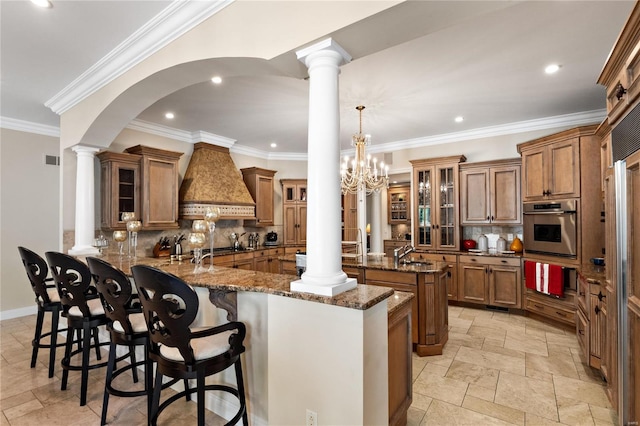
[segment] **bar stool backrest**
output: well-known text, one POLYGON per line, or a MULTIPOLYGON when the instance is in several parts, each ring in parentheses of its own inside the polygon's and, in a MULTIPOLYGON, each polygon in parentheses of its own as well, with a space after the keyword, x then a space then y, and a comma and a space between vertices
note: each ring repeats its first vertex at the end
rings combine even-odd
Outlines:
POLYGON ((125 334, 133 336, 134 332, 129 316, 133 293, 131 283, 128 277, 120 270, 108 263, 100 259, 93 257, 87 257, 87 262, 95 283, 97 290, 101 297, 106 316, 113 322, 119 322, 123 329, 125 334))
POLYGON ((87 299, 97 297, 97 290, 92 284, 92 277, 88 266, 82 262, 66 254, 57 252, 50 251, 45 253, 54 280, 58 289, 65 313, 73 306, 77 306, 85 318, 92 317, 87 303, 87 299))
POLYGON ((48 273, 48 269, 47 262, 40 256, 34 252, 24 247, 18 247, 19 252, 25 269, 32 288, 36 296, 36 303, 41 306, 52 303, 48 294, 46 284, 48 273))

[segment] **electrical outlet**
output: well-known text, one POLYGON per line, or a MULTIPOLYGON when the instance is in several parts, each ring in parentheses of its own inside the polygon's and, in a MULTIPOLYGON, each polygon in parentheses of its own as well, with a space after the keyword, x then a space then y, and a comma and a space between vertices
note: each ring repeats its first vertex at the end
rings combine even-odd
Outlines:
POLYGON ((306 413, 306 426, 317 426, 317 413, 307 408, 306 413))

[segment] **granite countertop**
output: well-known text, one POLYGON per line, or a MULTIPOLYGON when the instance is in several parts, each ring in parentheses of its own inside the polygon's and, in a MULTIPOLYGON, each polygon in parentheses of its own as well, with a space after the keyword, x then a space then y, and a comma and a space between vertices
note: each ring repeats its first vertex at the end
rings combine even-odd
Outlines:
POLYGON ((396 311, 408 303, 411 303, 411 300, 415 297, 413 293, 409 292, 395 291, 394 294, 387 299, 388 309, 388 315, 392 315, 396 311))
POLYGON ((168 258, 155 258, 141 257, 131 260, 114 255, 108 255, 101 258, 120 269, 126 274, 131 275, 131 265, 147 265, 161 269, 177 276, 191 286, 230 291, 247 291, 264 293, 334 305, 359 310, 365 310, 390 297, 395 292, 391 288, 358 284, 356 288, 345 292, 333 297, 322 296, 308 293, 290 291, 290 282, 296 279, 289 275, 275 274, 216 266, 213 272, 203 271, 198 273, 194 273, 195 266, 187 260, 171 262, 168 258))
POLYGON ((577 268, 578 274, 585 278, 587 282, 595 284, 604 284, 606 279, 605 274, 605 266, 598 266, 591 264, 585 264, 577 268))
MULTIPOLYGON (((386 270, 399 272, 420 273, 438 273, 449 267, 446 262, 422 261, 411 262, 406 264, 400 261, 397 267, 395 266, 392 258, 384 256, 377 259, 369 257, 365 257, 360 261, 356 261, 352 260, 343 262, 343 266, 352 267, 362 269, 369 269, 386 270)), ((279 256, 278 259, 284 261, 295 262, 295 254, 291 254, 287 255, 279 256)))

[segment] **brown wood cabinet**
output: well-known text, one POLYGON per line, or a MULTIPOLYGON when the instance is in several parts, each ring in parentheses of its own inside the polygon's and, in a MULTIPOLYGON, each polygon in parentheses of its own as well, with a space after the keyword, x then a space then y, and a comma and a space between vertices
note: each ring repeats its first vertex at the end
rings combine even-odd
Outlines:
POLYGON ((446 262, 448 266, 445 277, 448 300, 458 300, 458 256, 454 254, 424 253, 411 253, 411 259, 418 262, 422 260, 431 261, 446 262))
POLYGON ((466 255, 460 255, 459 259, 458 286, 458 300, 467 302, 518 309, 522 308, 522 270, 519 258, 508 258, 466 255))
POLYGON ((616 235, 616 208, 615 181, 612 167, 608 167, 604 176, 605 226, 605 264, 610 266, 605 268, 605 284, 607 315, 605 339, 604 345, 605 349, 601 364, 601 371, 607 382, 607 394, 613 406, 617 406, 618 381, 617 376, 618 354, 618 334, 617 317, 618 313, 617 298, 617 269, 615 268, 617 256, 616 235))
POLYGON ((280 273, 280 264, 278 260, 278 257, 283 254, 284 250, 280 248, 275 248, 265 249, 267 248, 254 251, 254 270, 261 272, 274 273, 280 273))
POLYGON ((256 205, 255 215, 257 219, 244 221, 245 226, 253 226, 260 227, 274 225, 274 193, 273 182, 276 171, 254 167, 241 169, 244 182, 256 205))
POLYGON ((284 245, 306 245, 307 213, 307 183, 306 179, 282 179, 281 182, 283 190, 283 205, 284 245))
POLYGON ((391 312, 388 316, 388 347, 389 405, 389 425, 394 426, 407 425, 407 413, 412 401, 412 351, 411 322, 412 312, 410 303, 406 303, 401 307, 391 312))
POLYGON ((526 289, 525 296, 525 308, 528 312, 537 316, 541 316, 547 319, 550 319, 557 323, 572 327, 576 326, 576 312, 575 291, 565 291, 565 299, 558 299, 526 289))
POLYGON ((446 270, 441 273, 413 273, 371 269, 365 269, 365 284, 370 285, 376 285, 393 288, 399 291, 413 292, 415 296, 412 303, 412 339, 416 352, 419 356, 436 355, 442 354, 442 350, 448 338, 448 310, 447 293, 445 285, 446 270))
POLYGON ((506 224, 510 225, 522 223, 521 181, 520 175, 521 165, 521 158, 479 163, 464 163, 460 165, 460 197, 461 221, 462 225, 506 224))
POLYGON ((342 210, 342 241, 361 241, 361 237, 359 235, 359 231, 357 221, 357 194, 352 194, 348 193, 341 196, 342 210))
POLYGON ((425 250, 432 249, 458 250, 460 243, 459 198, 459 164, 467 160, 464 156, 454 156, 410 161, 413 168, 413 186, 415 205, 413 211, 414 244, 416 248, 425 250))
POLYGON ((390 187, 387 191, 388 205, 388 224, 406 224, 410 223, 411 217, 411 208, 410 185, 405 185, 403 186, 390 187))
POLYGON ((572 137, 561 140, 553 140, 548 143, 537 142, 518 145, 518 149, 522 156, 522 170, 523 176, 522 195, 523 201, 535 201, 549 199, 555 199, 576 198, 580 197, 580 184, 579 175, 580 171, 579 154, 579 139, 572 137))
POLYGON ((138 155, 105 151, 97 154, 101 164, 101 184, 100 188, 101 206, 101 228, 107 230, 126 229, 126 223, 121 220, 121 212, 134 212, 137 218, 141 218, 140 195, 140 163, 141 157, 138 155))
POLYGON ((163 150, 139 145, 124 150, 128 153, 141 155, 141 189, 140 193, 142 208, 141 215, 142 227, 146 230, 162 230, 179 228, 178 219, 179 169, 178 162, 183 153, 163 150))

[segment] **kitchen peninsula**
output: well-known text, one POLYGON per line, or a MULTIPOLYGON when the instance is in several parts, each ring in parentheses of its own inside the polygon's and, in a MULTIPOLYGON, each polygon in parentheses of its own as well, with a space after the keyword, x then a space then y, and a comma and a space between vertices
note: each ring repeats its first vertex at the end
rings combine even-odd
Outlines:
MULTIPOLYGON (((209 325, 226 320, 220 311, 208 308, 210 302, 226 311, 227 319, 236 319, 247 324, 248 349, 244 361, 246 375, 249 412, 256 424, 276 424, 290 422, 309 406, 323 413, 323 418, 352 419, 354 423, 371 424, 375 423, 404 424, 411 401, 411 345, 410 330, 412 293, 393 290, 392 286, 362 285, 334 297, 327 297, 290 291, 291 276, 230 268, 218 267, 212 272, 204 270, 195 273, 195 266, 188 261, 172 262, 165 258, 138 258, 133 261, 109 255, 102 258, 129 274, 133 264, 146 264, 176 275, 195 288, 200 300, 201 313, 196 322, 209 325), (309 371, 309 359, 327 359, 326 369, 309 371), (298 395, 302 380, 316 390, 310 395, 298 395)), ((401 273, 417 275, 409 269, 422 268, 426 276, 427 265, 416 265, 401 273)), ((232 401, 212 402, 216 412, 232 401)), ((430 270, 437 272, 435 264, 430 270)), ((378 262, 378 269, 385 267, 378 262)), ((446 314, 446 292, 444 310, 446 314)))

